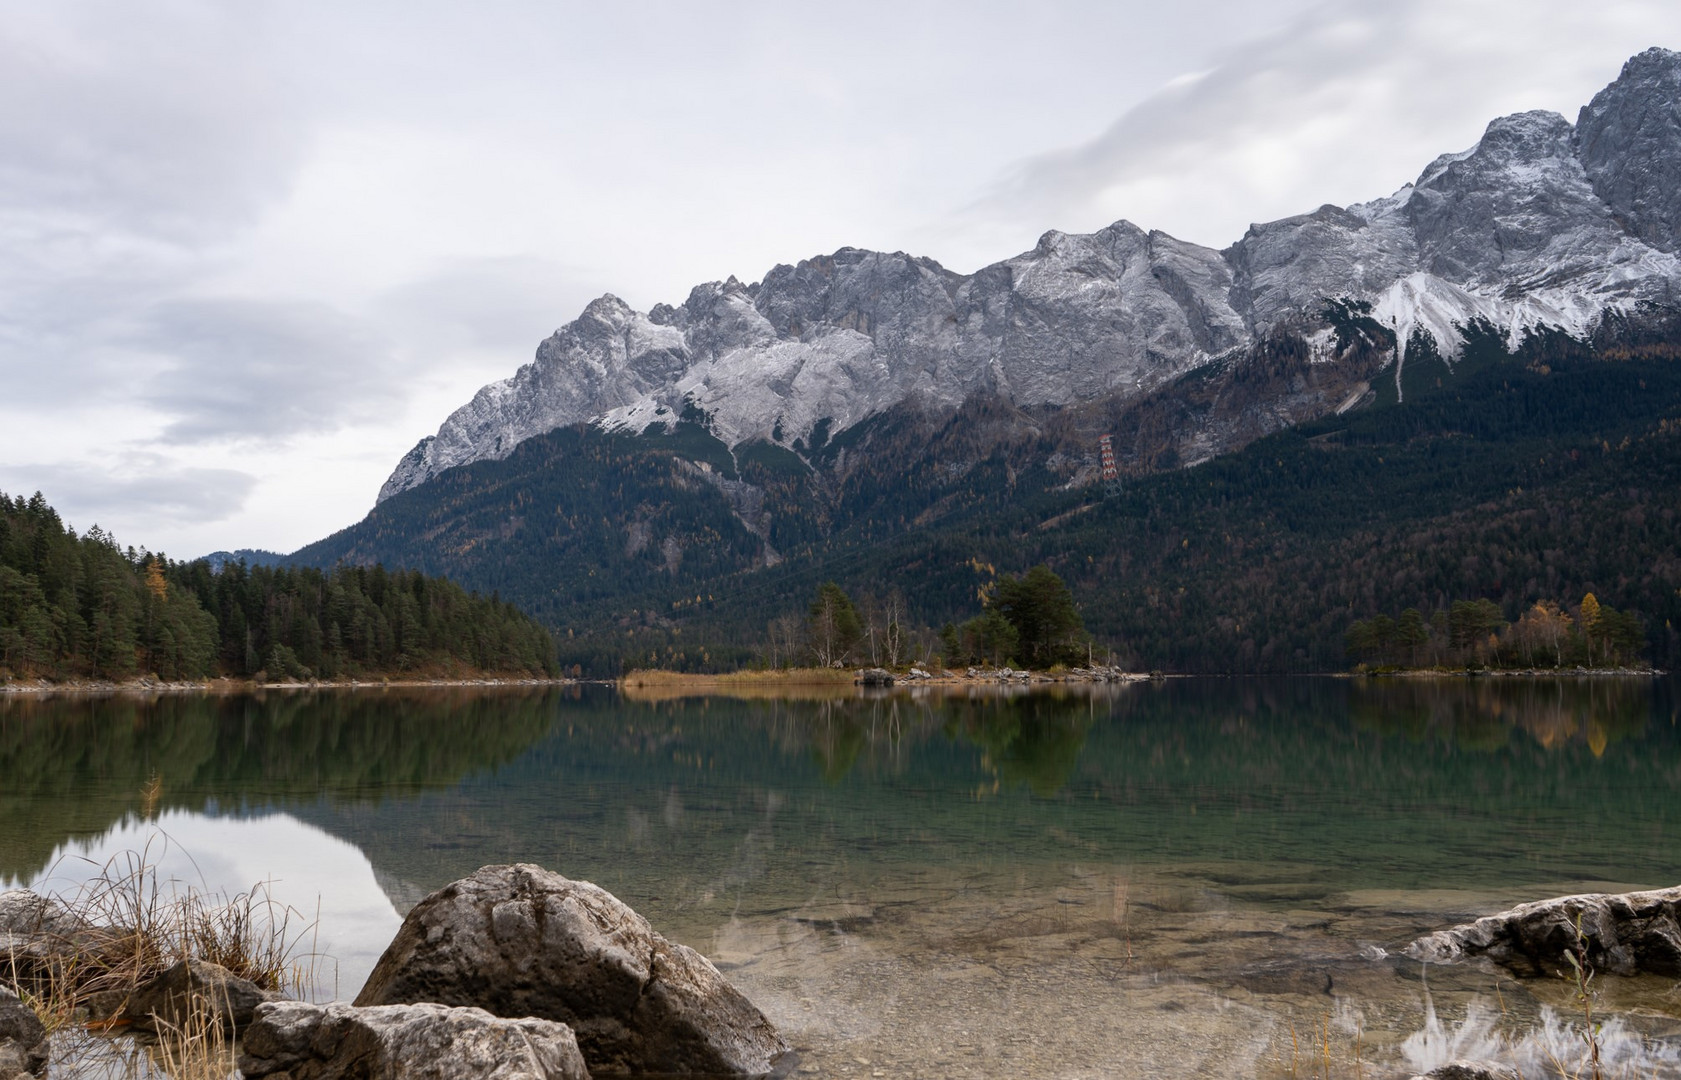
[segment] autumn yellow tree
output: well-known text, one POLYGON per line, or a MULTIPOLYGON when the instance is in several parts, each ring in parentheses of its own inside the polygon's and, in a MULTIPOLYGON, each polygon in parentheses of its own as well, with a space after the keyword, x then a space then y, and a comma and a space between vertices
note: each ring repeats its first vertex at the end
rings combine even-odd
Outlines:
POLYGON ((1594 661, 1594 640, 1600 630, 1601 614, 1601 607, 1594 595, 1590 592, 1585 595, 1580 605, 1581 622, 1587 646, 1590 666, 1594 661))
POLYGON ((155 599, 161 602, 167 600, 168 584, 164 574, 163 559, 154 556, 146 562, 145 586, 155 599))

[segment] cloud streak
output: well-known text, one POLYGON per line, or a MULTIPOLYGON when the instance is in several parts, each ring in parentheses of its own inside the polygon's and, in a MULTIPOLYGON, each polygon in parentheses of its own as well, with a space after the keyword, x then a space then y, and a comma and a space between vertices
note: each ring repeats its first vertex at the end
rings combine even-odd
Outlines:
POLYGON ((1650 45, 1681 42, 1681 12, 1670 5, 1637 1, 1586 6, 1564 0, 1359 0, 1318 5, 1285 28, 1232 51, 1215 67, 1173 81, 1089 142, 1022 162, 963 217, 964 221, 1008 220, 1085 231, 1125 218, 1215 247, 1234 242, 1249 224, 1313 210, 1326 202, 1351 203, 1388 195, 1440 153, 1464 149, 1498 115, 1534 108, 1562 110, 1569 116, 1616 73, 1624 58, 1650 45))
POLYGON ((281 441, 377 417, 403 396, 389 351, 359 323, 324 304, 231 300, 179 300, 152 308, 135 347, 161 357, 165 366, 141 388, 141 397, 169 420, 162 432, 164 442, 281 441))
MULTIPOLYGON (((180 465, 161 455, 141 451, 108 461, 6 464, 0 467, 0 488, 15 496, 42 491, 63 517, 85 531, 94 524, 141 515, 169 522, 221 521, 241 512, 257 481, 247 472, 231 469, 180 465)), ((148 540, 142 536, 123 540, 148 540)))

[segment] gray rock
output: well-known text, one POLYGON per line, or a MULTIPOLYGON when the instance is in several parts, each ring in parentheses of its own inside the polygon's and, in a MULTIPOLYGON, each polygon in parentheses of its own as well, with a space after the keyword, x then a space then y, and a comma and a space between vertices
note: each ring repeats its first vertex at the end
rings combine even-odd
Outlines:
POLYGON ((539 1017, 570 1025, 593 1075, 651 1073, 743 1076, 767 1074, 789 1047, 766 1018, 699 953, 663 938, 638 914, 595 884, 573 881, 534 865, 489 866, 432 894, 412 910, 355 1001, 360 1006, 423 1002, 482 1007, 501 1017, 539 1017))
POLYGON ((41 1074, 48 1060, 48 1035, 33 1011, 8 989, 0 986, 0 1080, 10 1080, 30 1074, 41 1074))
POLYGON ((128 1000, 123 1015, 138 1027, 156 1029, 162 1025, 181 1027, 190 1016, 198 998, 228 1030, 238 1030, 250 1024, 258 1004, 282 999, 280 994, 265 990, 218 965, 197 959, 180 962, 136 989, 128 1000))
POLYGON ((1675 252, 1681 245, 1681 53, 1655 47, 1628 60, 1618 79, 1595 96, 1578 116, 1576 139, 1580 158, 1597 194, 1631 233, 1657 249, 1675 252))
POLYGON ((20 968, 31 967, 52 959, 66 956, 94 940, 97 929, 73 913, 59 900, 40 895, 28 890, 18 889, 0 892, 0 956, 12 961, 20 968))
POLYGON ((360 1008, 339 1003, 323 1006, 294 1001, 260 1005, 254 1023, 244 1036, 238 1068, 250 1080, 268 1077, 286 1080, 590 1080, 571 1030, 561 1023, 529 1018, 513 1020, 498 1018, 478 1008, 454 1008, 428 1003, 360 1008))
POLYGON ((1461 1059, 1451 1061, 1420 1076, 1415 1076, 1411 1080, 1524 1080, 1517 1070, 1497 1063, 1461 1059))
POLYGON ((1589 962, 1596 971, 1622 975, 1642 973, 1681 977, 1681 888, 1617 894, 1582 894, 1530 903, 1417 939, 1405 950, 1408 956, 1438 964, 1482 955, 1523 973, 1552 975, 1567 969, 1566 954, 1577 947, 1577 919, 1587 945, 1589 962))

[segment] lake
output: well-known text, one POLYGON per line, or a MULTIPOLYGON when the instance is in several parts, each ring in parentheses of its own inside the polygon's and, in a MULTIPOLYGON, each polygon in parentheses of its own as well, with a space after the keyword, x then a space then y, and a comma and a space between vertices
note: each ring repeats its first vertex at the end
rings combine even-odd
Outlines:
MULTIPOLYGON (((1085 690, 930 690, 752 698, 619 695, 609 688, 295 692, 237 696, 0 697, 0 883, 70 891, 111 855, 135 849, 192 887, 238 892, 259 882, 308 917, 317 996, 352 998, 406 911, 426 893, 487 863, 529 861, 609 888, 668 934, 708 955, 799 1046, 801 1075, 927 1077, 1401 1076, 1467 1052, 1501 1055, 1543 1076, 1548 1055, 1577 1055, 1570 987, 1561 979, 1517 980, 1494 966, 1425 967, 1394 955, 1418 934, 1533 898, 1681 884, 1681 734, 1671 679, 1279 680, 1188 679, 1085 690)), ((1671 979, 1596 979, 1612 1063, 1631 1076, 1681 1076, 1681 993, 1671 979)))

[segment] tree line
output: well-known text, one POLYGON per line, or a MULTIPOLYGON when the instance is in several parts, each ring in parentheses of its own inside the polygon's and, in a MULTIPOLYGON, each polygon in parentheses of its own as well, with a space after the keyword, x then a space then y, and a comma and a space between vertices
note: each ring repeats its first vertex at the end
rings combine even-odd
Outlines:
POLYGON ((497 597, 469 593, 453 583, 416 572, 353 565, 332 568, 250 567, 239 561, 215 571, 207 561, 175 562, 162 555, 123 547, 97 526, 78 536, 38 492, 28 500, 0 495, 0 674, 22 677, 124 679, 150 673, 164 679, 193 679, 219 676, 302 679, 380 676, 463 676, 479 673, 557 674, 553 642, 546 629, 497 597))
POLYGON ((1514 621, 1507 622, 1499 605, 1488 599, 1459 600, 1427 617, 1416 607, 1408 607, 1397 617, 1382 615, 1352 623, 1344 638, 1350 661, 1372 668, 1480 668, 1509 669, 1616 668, 1642 664, 1647 634, 1640 618, 1632 612, 1620 612, 1587 593, 1579 604, 1567 608, 1551 600, 1538 600, 1514 621))
POLYGON ((803 617, 787 613, 770 621, 756 663, 764 667, 869 665, 896 668, 917 662, 934 668, 975 664, 1043 668, 1085 661, 1090 643, 1070 589, 1049 566, 1037 565, 1020 576, 1004 574, 979 591, 982 611, 961 624, 947 623, 937 632, 911 619, 903 593, 894 588, 884 600, 867 595, 857 602, 833 580, 819 586, 803 617))

